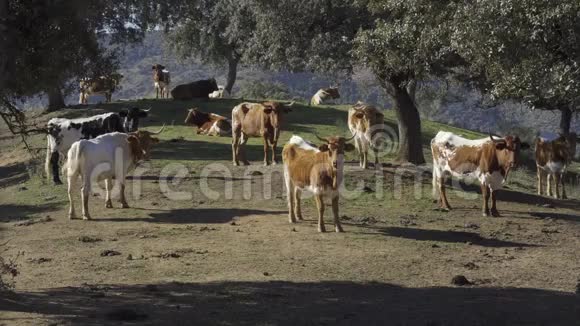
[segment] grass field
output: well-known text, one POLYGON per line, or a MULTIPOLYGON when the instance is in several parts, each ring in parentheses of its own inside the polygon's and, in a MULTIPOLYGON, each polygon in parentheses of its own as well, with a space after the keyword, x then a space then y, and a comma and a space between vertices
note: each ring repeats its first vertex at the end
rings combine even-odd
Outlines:
MULTIPOLYGON (((353 154, 348 154, 345 175, 346 192, 340 203, 340 213, 345 233, 317 233, 314 200, 306 199, 303 203, 305 221, 292 225, 288 221, 281 165, 262 167, 262 143, 258 138, 248 141, 249 168, 231 165, 231 138, 196 135, 194 128, 182 124, 190 107, 229 116, 238 99, 191 102, 164 100, 142 100, 72 109, 35 118, 41 123, 55 116, 78 117, 135 106, 153 109, 141 126, 152 131, 166 124, 161 143, 153 150, 152 161, 143 163, 128 181, 128 201, 131 208, 123 209, 114 201, 114 209, 105 209, 102 193, 89 199, 93 221, 68 220, 66 186, 54 186, 43 177, 45 139, 39 136, 29 139, 38 156, 33 159, 3 126, 0 130, 0 234, 4 257, 17 257, 20 274, 15 280, 15 293, 0 297, 0 324, 15 325, 62 324, 115 324, 121 321, 148 324, 242 324, 253 325, 302 324, 323 325, 352 324, 435 325, 577 325, 580 315, 580 299, 574 293, 580 277, 580 192, 576 184, 568 188, 570 200, 556 200, 535 194, 535 178, 528 152, 525 166, 510 176, 508 188, 499 194, 500 218, 481 218, 481 198, 475 185, 462 185, 448 193, 453 212, 434 211, 429 168, 395 164, 391 152, 379 158, 384 165, 380 170, 360 170, 353 154), (464 275, 473 284, 461 287, 450 284, 455 275, 464 275), (120 255, 102 256, 108 249, 120 255)), ((287 117, 278 152, 293 133, 315 142, 315 135, 347 135, 347 106, 309 107, 297 104, 287 117)), ((426 160, 430 162, 429 140, 440 130, 449 130, 474 139, 485 135, 424 120, 423 127, 426 160)), ((386 123, 396 131, 394 112, 386 112, 386 123)), ((326 209, 327 230, 331 230, 331 211, 326 209)), ((579 171, 577 163, 569 170, 579 171)))

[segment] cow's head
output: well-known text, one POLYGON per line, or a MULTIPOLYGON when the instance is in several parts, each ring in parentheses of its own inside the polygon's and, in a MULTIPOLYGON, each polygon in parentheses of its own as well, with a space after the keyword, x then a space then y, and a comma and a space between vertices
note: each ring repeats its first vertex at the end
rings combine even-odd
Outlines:
POLYGON ((339 181, 337 177, 339 175, 338 170, 342 171, 344 163, 344 152, 354 151, 355 147, 354 145, 347 142, 354 138, 354 136, 347 139, 343 137, 335 136, 324 138, 320 137, 316 135, 317 138, 324 142, 318 148, 321 152, 326 153, 329 157, 332 166, 333 174, 333 188, 337 188, 339 181))
POLYGON ((277 102, 268 101, 270 102, 262 102, 263 108, 263 112, 269 116, 271 124, 275 127, 279 127, 282 122, 282 118, 283 114, 288 113, 292 111, 291 107, 294 105, 294 101, 288 104, 277 102))
POLYGON ((210 86, 210 90, 211 92, 216 91, 218 90, 218 86, 217 82, 215 78, 212 78, 208 80, 210 86))
POLYGON ((520 150, 525 150, 530 147, 528 143, 521 142, 518 136, 513 136, 509 135, 503 138, 498 139, 493 138, 490 133, 490 138, 493 143, 495 147, 496 153, 499 163, 506 172, 513 168, 517 168, 519 161, 519 156, 520 150))
POLYGON ((326 89, 323 90, 333 99, 337 99, 341 97, 340 96, 339 92, 338 87, 330 87, 326 89))
POLYGON ((141 146, 140 140, 136 135, 132 134, 131 133, 127 139, 133 160, 133 163, 136 163, 144 158, 144 154, 143 150, 141 146))
POLYGON ((151 136, 160 134, 164 130, 165 124, 161 129, 156 132, 151 132, 144 130, 140 130, 129 134, 138 138, 143 155, 142 158, 149 160, 151 155, 151 151, 152 145, 159 143, 159 138, 153 137, 151 136))
POLYGON ((160 64, 156 64, 152 66, 153 73, 153 77, 155 81, 164 81, 164 76, 163 71, 165 68, 166 67, 160 64))
POLYGON ((198 126, 199 126, 209 120, 208 114, 198 110, 197 108, 193 108, 189 110, 186 118, 184 122, 186 124, 192 124, 198 126))
POLYGON ((123 126, 126 132, 133 132, 138 130, 139 126, 139 119, 147 117, 150 110, 143 110, 139 108, 135 107, 130 109, 119 111, 119 115, 124 118, 123 126))
POLYGON ((382 124, 384 119, 384 115, 377 109, 371 106, 363 105, 359 105, 357 102, 357 105, 353 106, 354 112, 354 118, 360 120, 364 129, 363 132, 367 132, 370 128, 372 126, 376 124, 382 124))

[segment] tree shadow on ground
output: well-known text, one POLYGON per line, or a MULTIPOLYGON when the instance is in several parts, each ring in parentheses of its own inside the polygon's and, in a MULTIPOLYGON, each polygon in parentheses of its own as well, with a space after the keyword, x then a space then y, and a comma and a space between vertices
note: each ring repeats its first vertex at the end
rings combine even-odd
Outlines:
POLYGON ((28 180, 30 178, 26 172, 26 166, 21 163, 12 165, 0 167, 0 188, 3 188, 22 183, 28 180))
POLYGON ((33 214, 46 213, 52 211, 59 210, 63 203, 45 203, 47 204, 29 205, 18 205, 8 204, 0 205, 0 223, 3 223, 15 221, 21 221, 30 219, 34 218, 33 214))
POLYGON ((237 217, 253 215, 273 215, 287 213, 287 211, 271 211, 252 209, 222 208, 186 208, 184 209, 175 209, 149 214, 150 218, 99 218, 93 221, 97 221, 133 222, 137 221, 155 223, 180 224, 192 224, 196 223, 205 224, 215 224, 228 223, 232 221, 237 217))
POLYGON ((536 245, 507 241, 496 239, 485 238, 476 233, 457 231, 448 231, 412 228, 400 227, 385 227, 376 229, 378 232, 387 236, 403 238, 412 240, 425 241, 430 241, 454 243, 465 243, 469 242, 475 245, 487 247, 525 247, 534 246, 536 245))
POLYGON ((364 283, 328 281, 315 283, 299 283, 280 281, 264 282, 165 283, 144 285, 102 285, 49 289, 42 292, 27 292, 14 294, 0 298, 0 304, 6 314, 5 322, 29 322, 30 315, 23 316, 18 313, 33 313, 55 322, 89 325, 117 324, 123 322, 157 325, 192 323, 200 325, 395 325, 572 325, 578 322, 578 306, 580 299, 572 293, 526 288, 429 287, 425 288, 409 288, 383 283, 364 283))

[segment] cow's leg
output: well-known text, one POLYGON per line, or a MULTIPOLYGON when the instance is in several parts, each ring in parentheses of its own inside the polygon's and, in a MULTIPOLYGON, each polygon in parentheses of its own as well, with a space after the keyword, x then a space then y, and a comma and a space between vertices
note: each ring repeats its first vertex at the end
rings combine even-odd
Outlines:
POLYGON ((540 167, 537 167, 537 193, 538 195, 542 195, 542 171, 540 167))
POLYGON ((158 86, 157 88, 156 86, 156 99, 160 98, 159 97, 159 91, 160 91, 158 86))
POLYGON ((482 215, 485 216, 489 216, 490 211, 488 206, 489 196, 490 190, 487 185, 483 184, 481 184, 481 188, 483 200, 482 215))
POLYGON ((129 206, 126 200, 125 193, 125 184, 123 179, 121 182, 120 180, 120 201, 122 205, 122 208, 129 208, 129 206))
POLYGON ((108 208, 113 208, 111 198, 111 193, 113 185, 113 180, 110 178, 106 179, 105 178, 106 192, 106 200, 105 207, 108 208))
POLYGON ((82 178, 83 182, 81 191, 82 193, 82 210, 83 220, 87 220, 91 219, 89 212, 88 205, 89 198, 91 185, 89 179, 91 178, 87 176, 82 178))
POLYGON ((563 172, 560 177, 561 181, 562 193, 562 199, 567 199, 567 197, 565 189, 565 175, 563 172))
POLYGON ((241 156, 243 164, 246 165, 250 165, 250 164, 246 157, 246 149, 245 147, 248 140, 248 136, 242 133, 241 140, 238 150, 239 152, 239 156, 241 156))
POLYGON ((439 185, 440 203, 442 208, 449 210, 451 210, 446 194, 445 182, 445 178, 444 176, 440 176, 439 181, 439 185))
POLYGON ((298 188, 296 187, 294 192, 295 204, 295 213, 298 220, 303 220, 303 217, 301 211, 301 195, 302 191, 298 188))
POLYGON ((365 169, 369 168, 368 167, 368 150, 364 150, 366 151, 363 151, 363 160, 362 167, 365 169))
MULTIPOLYGON (((232 135, 232 146, 233 164, 234 166, 238 166, 239 165, 238 156, 239 144, 240 136, 240 132, 238 131, 233 130, 232 135)), ((198 134, 199 132, 199 127, 198 129, 198 134)))
POLYGON ((76 176, 70 176, 67 178, 68 184, 68 188, 69 208, 69 212, 68 216, 70 220, 76 218, 76 215, 74 207, 73 194, 73 184, 75 180, 76 176))
POLYGON ((551 196, 553 195, 552 188, 552 175, 550 172, 546 172, 546 194, 547 196, 551 196))
POLYGON ((274 138, 271 144, 272 158, 272 164, 276 165, 278 162, 276 152, 277 142, 278 140, 274 138))
POLYGON ((294 194, 295 194, 294 187, 291 180, 289 175, 285 175, 285 181, 287 193, 287 197, 289 213, 289 222, 292 223, 296 223, 294 204, 295 199, 294 194))
POLYGON ((491 194, 491 215, 494 217, 500 217, 499 211, 497 209, 496 204, 496 200, 497 190, 490 190, 491 194))
POLYGON ((112 93, 107 92, 106 94, 105 92, 106 102, 109 103, 111 102, 112 94, 112 93))
POLYGON ((318 231, 321 232, 326 232, 323 217, 325 208, 324 204, 323 195, 319 194, 315 196, 316 203, 318 211, 318 231))
POLYGON ((51 154, 50 163, 52 169, 53 179, 54 184, 62 184, 62 181, 60 180, 59 173, 59 152, 57 151, 58 152, 54 152, 51 154))
POLYGON ((338 195, 332 198, 332 206, 335 229, 335 232, 344 232, 340 222, 339 215, 339 199, 338 195))
POLYGON ((264 149, 264 166, 270 165, 268 164, 270 163, 268 160, 268 150, 269 148, 268 135, 266 134, 263 135, 263 139, 264 145, 263 143, 264 149))
POLYGON ((560 191, 561 174, 558 172, 557 172, 553 174, 553 176, 555 189, 554 198, 560 199, 560 191))
POLYGON ((375 158, 374 165, 375 163, 375 169, 379 168, 379 160, 378 158, 379 154, 379 150, 377 149, 373 149, 374 154, 375 158))

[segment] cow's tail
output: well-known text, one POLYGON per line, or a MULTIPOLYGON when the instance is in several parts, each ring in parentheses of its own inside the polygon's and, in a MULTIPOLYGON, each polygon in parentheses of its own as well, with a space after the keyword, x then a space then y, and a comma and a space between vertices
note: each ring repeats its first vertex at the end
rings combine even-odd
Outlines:
POLYGON ((47 136, 47 144, 46 153, 45 168, 45 172, 47 179, 50 179, 51 175, 51 163, 52 147, 52 143, 50 137, 52 136, 48 135, 47 136))

